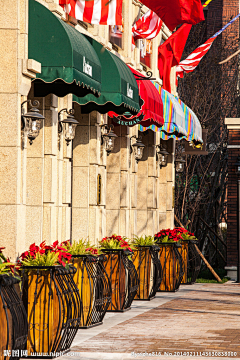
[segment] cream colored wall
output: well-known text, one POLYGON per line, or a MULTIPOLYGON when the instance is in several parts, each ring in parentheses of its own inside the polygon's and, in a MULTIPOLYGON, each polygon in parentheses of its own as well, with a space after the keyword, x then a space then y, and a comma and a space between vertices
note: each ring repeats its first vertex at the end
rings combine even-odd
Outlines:
MULTIPOLYGON (((81 108, 75 105, 76 117, 81 124, 77 127, 75 140, 68 147, 62 135, 58 136, 58 112, 63 108, 72 108, 72 95, 62 98, 51 95, 40 99, 40 112, 45 116, 39 136, 30 144, 21 128, 21 102, 28 99, 34 100, 30 82, 41 69, 41 64, 28 58, 28 0, 16 0, 11 2, 1 1, 0 30, 0 124, 0 226, 1 246, 6 246, 6 254, 13 259, 23 251, 33 242, 38 244, 45 239, 49 244, 56 240, 76 239, 88 237, 93 242, 114 232, 129 236, 145 233, 152 234, 164 226, 173 226, 173 211, 170 205, 171 189, 174 180, 171 163, 168 168, 159 170, 156 163, 155 145, 159 143, 159 135, 151 132, 142 138, 146 146, 143 160, 137 165, 130 152, 130 137, 138 134, 137 126, 130 128, 122 126, 115 127, 115 131, 118 136, 114 150, 108 157, 101 143, 101 124, 107 123, 107 117, 94 112, 89 115, 81 115, 81 108), (97 205, 97 174, 102 175, 102 203, 97 205)), ((139 49, 131 50, 131 30, 133 21, 138 14, 140 3, 124 0, 124 28, 123 49, 119 49, 118 55, 127 63, 142 71, 139 49)), ((92 36, 110 50, 114 52, 110 43, 108 26, 91 26, 86 30, 75 22, 75 29, 92 36)), ((65 15, 57 0, 38 0, 57 16, 66 19, 65 15)), ((157 50, 163 31, 153 41, 152 70, 159 83, 157 64, 157 50)), ((172 150, 174 145, 169 144, 172 150)))
MULTIPOLYGON (((26 192, 27 170, 27 153, 22 141, 21 126, 21 102, 25 100, 31 85, 31 79, 34 78, 36 73, 41 71, 41 67, 39 63, 29 60, 27 50, 28 9, 26 0, 3 1, 1 3, 0 28, 0 118, 0 126, 1 130, 0 135, 0 228, 1 246, 6 246, 6 254, 14 259, 17 254, 25 249, 26 235, 26 220, 29 216, 26 207, 27 199, 26 192)), ((28 166, 31 172, 31 165, 28 166)))

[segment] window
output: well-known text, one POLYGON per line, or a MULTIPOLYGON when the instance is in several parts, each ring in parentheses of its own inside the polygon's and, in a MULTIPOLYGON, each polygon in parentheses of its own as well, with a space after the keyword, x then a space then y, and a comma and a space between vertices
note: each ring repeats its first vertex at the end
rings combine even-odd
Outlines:
POLYGON ((150 68, 151 66, 151 60, 152 48, 152 44, 151 40, 143 39, 141 39, 140 42, 140 62, 146 66, 150 68))
POLYGON ((122 40, 124 28, 123 25, 112 25, 114 26, 109 26, 109 40, 112 44, 116 45, 120 48, 123 48, 123 38, 122 40))

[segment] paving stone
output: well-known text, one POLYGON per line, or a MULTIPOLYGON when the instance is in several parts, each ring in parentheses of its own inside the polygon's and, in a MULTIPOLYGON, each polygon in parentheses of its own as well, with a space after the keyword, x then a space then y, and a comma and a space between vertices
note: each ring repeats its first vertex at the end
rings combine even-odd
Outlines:
MULTIPOLYGON (((156 298, 150 302, 134 302, 133 309, 126 313, 120 314, 107 314, 103 325, 96 328, 79 331, 71 349, 73 353, 78 351, 78 359, 100 359, 109 359, 113 360, 124 359, 185 359, 228 359, 232 358, 240 359, 240 286, 229 282, 225 284, 197 284, 190 286, 181 286, 177 293, 158 293, 156 298), (174 353, 194 352, 198 354, 212 351, 220 352, 220 356, 173 356, 174 353), (132 356, 132 353, 156 353, 161 352, 161 356, 132 356), (234 352, 234 356, 229 355, 225 356, 229 352, 234 352), (168 356, 164 352, 173 354, 168 356)), ((70 358, 65 356, 59 360, 65 360, 70 358)))

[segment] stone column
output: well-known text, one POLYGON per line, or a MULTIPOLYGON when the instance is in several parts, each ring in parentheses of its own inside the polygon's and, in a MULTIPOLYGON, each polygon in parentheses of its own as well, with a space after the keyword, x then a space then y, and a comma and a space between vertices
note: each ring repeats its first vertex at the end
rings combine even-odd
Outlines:
POLYGON ((240 153, 240 145, 239 141, 240 135, 240 118, 228 118, 224 120, 229 131, 228 150, 228 180, 227 203, 227 222, 228 226, 227 231, 227 264, 225 268, 227 270, 227 274, 231 279, 236 280, 237 278, 238 246, 237 247, 238 237, 238 225, 239 227, 238 218, 237 194, 238 192, 237 188, 238 184, 238 177, 236 174, 236 168, 235 164, 240 153))
POLYGON ((113 234, 113 233, 120 234, 120 224, 119 220, 120 218, 120 214, 121 184, 121 126, 115 126, 114 131, 118 137, 115 139, 113 151, 108 155, 107 160, 107 164, 106 171, 107 169, 106 180, 106 235, 109 236, 113 234))
POLYGON ((167 142, 167 150, 169 153, 168 159, 168 163, 166 169, 167 190, 167 200, 166 205, 167 209, 166 220, 166 224, 167 228, 174 228, 174 195, 175 175, 175 168, 174 164, 175 158, 175 140, 170 138, 167 142))
POLYGON ((105 208, 106 198, 105 194, 106 190, 106 155, 101 146, 101 135, 100 124, 102 120, 102 116, 96 112, 89 114, 81 114, 81 107, 75 104, 75 118, 81 123, 77 126, 76 135, 73 144, 73 178, 72 201, 72 239, 77 240, 88 237, 91 243, 95 243, 105 235, 105 208), (97 202, 97 181, 98 175, 101 175, 102 182, 101 191, 101 201, 99 205, 97 202))
POLYGON ((1 1, 0 30, 0 122, 1 129, 0 136, 0 226, 1 246, 5 246, 6 250, 5 254, 14 262, 16 255, 25 250, 26 202, 26 154, 22 148, 21 117, 21 102, 25 100, 31 86, 31 79, 34 78, 36 73, 41 71, 41 67, 39 63, 28 59, 28 47, 27 43, 28 25, 28 0, 16 0, 14 1, 1 1))
POLYGON ((156 151, 155 147, 156 141, 156 137, 155 133, 149 130, 147 134, 143 134, 142 141, 145 146, 142 159, 138 162, 137 181, 137 235, 140 236, 144 234, 147 235, 154 235, 156 227, 157 217, 157 186, 156 151))
POLYGON ((175 178, 174 158, 175 148, 175 143, 173 139, 169 139, 168 141, 161 140, 161 143, 165 145, 167 150, 169 153, 168 158, 168 162, 166 167, 162 167, 159 171, 159 191, 158 198, 159 206, 158 204, 159 214, 159 230, 166 228, 174 228, 174 210, 173 197, 175 178))

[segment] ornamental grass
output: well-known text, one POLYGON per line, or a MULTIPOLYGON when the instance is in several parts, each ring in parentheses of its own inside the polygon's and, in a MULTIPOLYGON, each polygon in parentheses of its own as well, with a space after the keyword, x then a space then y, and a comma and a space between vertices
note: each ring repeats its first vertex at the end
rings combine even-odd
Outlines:
POLYGON ((133 247, 150 246, 155 245, 155 241, 153 236, 149 236, 143 235, 139 237, 135 235, 133 239, 132 240, 131 245, 135 246, 133 247))
POLYGON ((101 254, 101 253, 100 249, 95 246, 91 245, 90 244, 89 240, 85 240, 81 239, 77 242, 78 241, 73 241, 72 245, 69 240, 62 242, 61 245, 64 248, 72 255, 92 255, 97 256, 101 254))

